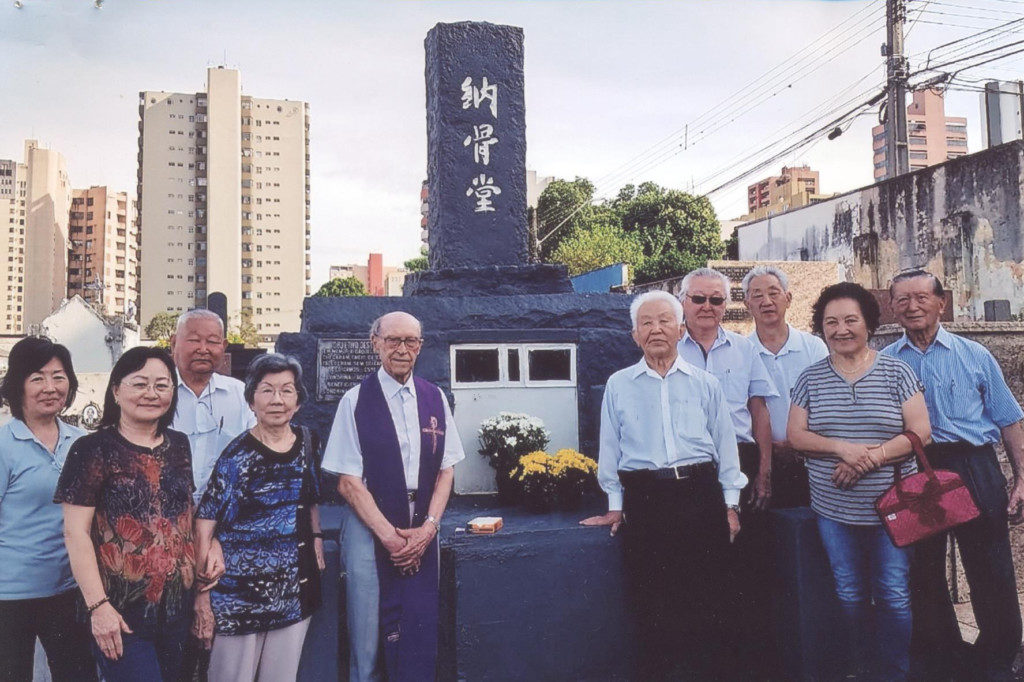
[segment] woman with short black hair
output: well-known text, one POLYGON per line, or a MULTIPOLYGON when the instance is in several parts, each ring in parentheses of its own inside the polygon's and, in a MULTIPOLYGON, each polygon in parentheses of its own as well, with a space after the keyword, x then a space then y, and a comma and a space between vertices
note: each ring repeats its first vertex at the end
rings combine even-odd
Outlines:
POLYGON ((94 639, 93 650, 106 682, 145 680, 176 682, 179 677, 184 644, 190 622, 195 565, 193 538, 193 481, 189 443, 185 435, 169 428, 175 410, 177 377, 173 363, 165 350, 138 346, 125 352, 113 367, 107 386, 101 429, 75 442, 59 481, 53 501, 63 503, 68 554, 83 597, 94 639))
POLYGON ((257 357, 248 368, 244 394, 258 421, 254 427, 235 438, 220 455, 196 515, 197 556, 202 563, 215 535, 223 548, 225 572, 215 589, 197 595, 194 634, 212 647, 209 675, 211 682, 251 682, 255 680, 295 680, 301 652, 311 613, 320 605, 320 572, 324 569, 323 544, 318 512, 320 466, 319 441, 307 428, 292 426, 291 420, 305 399, 301 365, 293 358, 274 353, 257 357))
POLYGON ((14 344, 8 357, 9 367, 0 387, 0 394, 14 418, 0 429, 0 615, 0 680, 31 680, 36 637, 42 642, 54 682, 96 681, 95 665, 90 654, 88 630, 76 620, 76 588, 63 538, 64 524, 60 508, 52 503, 52 494, 70 448, 85 432, 60 420, 59 415, 73 401, 78 385, 68 349, 43 338, 27 337, 14 344))
POLYGON ((903 476, 915 472, 910 440, 901 433, 913 430, 926 443, 930 436, 930 425, 920 382, 911 368, 899 360, 876 352, 867 345, 880 320, 879 306, 873 295, 858 284, 846 282, 825 287, 813 307, 812 328, 825 339, 831 355, 807 367, 794 384, 787 433, 790 443, 806 458, 812 507, 831 568, 847 634, 848 673, 860 679, 901 680, 908 676, 911 617, 909 590, 910 550, 895 547, 885 532, 874 509, 874 500, 894 483, 892 464, 900 462, 903 476))

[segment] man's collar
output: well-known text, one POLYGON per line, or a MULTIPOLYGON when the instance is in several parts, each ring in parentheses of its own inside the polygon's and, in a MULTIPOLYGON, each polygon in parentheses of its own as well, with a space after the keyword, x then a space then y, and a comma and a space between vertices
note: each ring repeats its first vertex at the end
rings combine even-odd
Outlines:
MULTIPOLYGON (((939 344, 948 349, 952 349, 953 335, 945 329, 943 325, 939 324, 937 332, 935 337, 929 345, 929 348, 935 344, 939 344)), ((897 351, 901 351, 907 347, 909 347, 922 352, 917 346, 910 341, 909 336, 905 330, 903 335, 897 342, 897 351)))
MULTIPOLYGON (((659 379, 663 379, 657 372, 648 365, 646 358, 642 358, 639 362, 632 367, 631 378, 635 379, 645 374, 659 379)), ((666 375, 666 377, 677 371, 681 372, 687 375, 693 375, 695 368, 684 360, 677 354, 673 363, 666 375)))
POLYGON ((403 387, 408 387, 412 395, 416 396, 415 384, 412 373, 405 384, 401 384, 394 378, 385 371, 381 366, 378 371, 378 378, 381 385, 382 391, 387 399, 394 397, 403 387))
POLYGON ((751 333, 748 338, 752 343, 756 351, 761 354, 773 355, 780 356, 790 352, 799 352, 803 349, 798 346, 798 330, 788 323, 786 325, 788 332, 787 340, 777 353, 773 353, 764 346, 757 333, 756 327, 751 333))
MULTIPOLYGON (((716 340, 712 345, 712 349, 724 343, 731 343, 731 341, 728 337, 723 327, 720 324, 717 329, 716 340)), ((689 341, 697 345, 701 345, 696 340, 691 337, 687 326, 681 341, 685 344, 688 340, 689 341)))
MULTIPOLYGON (((197 397, 200 397, 208 391, 211 393, 218 390, 226 390, 220 383, 218 376, 218 372, 213 372, 206 386, 197 397)), ((178 372, 178 387, 184 386, 191 392, 192 390, 185 381, 181 372, 178 372)))

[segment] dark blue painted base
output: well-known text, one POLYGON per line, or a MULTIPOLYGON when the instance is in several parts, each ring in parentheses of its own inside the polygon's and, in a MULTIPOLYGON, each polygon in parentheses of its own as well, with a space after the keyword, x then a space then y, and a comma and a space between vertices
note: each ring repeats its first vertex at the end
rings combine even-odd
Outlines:
POLYGON ((451 296, 456 293, 460 296, 501 296, 573 293, 574 290, 565 265, 539 263, 529 265, 459 268, 421 271, 407 276, 403 286, 403 296, 451 296))

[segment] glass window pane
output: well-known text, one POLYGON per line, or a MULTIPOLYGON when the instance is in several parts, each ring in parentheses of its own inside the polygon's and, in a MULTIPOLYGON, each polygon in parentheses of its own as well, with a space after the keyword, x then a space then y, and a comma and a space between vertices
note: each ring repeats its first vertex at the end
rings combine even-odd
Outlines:
POLYGON ((509 381, 517 382, 521 379, 520 374, 519 349, 508 349, 508 375, 509 381))
POLYGON ((529 380, 534 381, 552 381, 556 380, 567 381, 571 379, 571 351, 567 349, 560 349, 556 350, 529 350, 529 380))
POLYGON ((456 357, 455 378, 458 383, 481 382, 497 382, 499 378, 499 360, 498 349, 456 349, 456 357))

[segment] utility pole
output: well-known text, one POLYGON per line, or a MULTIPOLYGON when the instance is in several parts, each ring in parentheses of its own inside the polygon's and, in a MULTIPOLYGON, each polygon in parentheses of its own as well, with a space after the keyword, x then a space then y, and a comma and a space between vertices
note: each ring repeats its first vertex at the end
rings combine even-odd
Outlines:
POLYGON ((907 173, 909 166, 906 102, 908 79, 908 63, 904 53, 904 23, 906 16, 905 0, 886 0, 887 41, 884 50, 887 61, 887 86, 885 131, 886 139, 886 170, 887 178, 891 178, 907 173))

